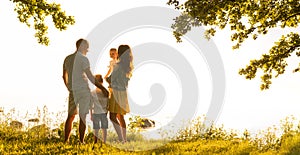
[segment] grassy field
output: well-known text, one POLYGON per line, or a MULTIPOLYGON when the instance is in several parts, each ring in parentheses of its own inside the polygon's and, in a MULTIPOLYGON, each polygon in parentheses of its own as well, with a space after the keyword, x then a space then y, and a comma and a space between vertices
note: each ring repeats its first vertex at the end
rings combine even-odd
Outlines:
POLYGON ((203 123, 203 119, 199 118, 192 121, 192 125, 179 131, 175 136, 157 140, 146 140, 142 135, 137 132, 128 134, 128 142, 124 144, 115 142, 116 136, 114 132, 110 131, 107 144, 93 144, 93 135, 90 131, 86 137, 86 144, 79 144, 76 132, 76 122, 74 125, 75 134, 71 136, 70 144, 63 144, 63 130, 62 125, 56 130, 50 130, 45 126, 26 130, 16 129, 17 127, 12 125, 11 121, 2 121, 0 129, 0 155, 11 154, 148 154, 152 155, 161 154, 209 154, 226 154, 230 155, 235 154, 239 154, 243 155, 250 154, 287 154, 296 155, 300 154, 300 127, 293 118, 289 117, 281 121, 279 127, 272 127, 255 134, 250 135, 247 130, 240 134, 231 130, 227 130, 222 127, 217 127, 213 125, 209 127, 205 127, 203 123))
POLYGON ((300 154, 300 134, 298 133, 289 136, 281 137, 277 144, 265 143, 264 146, 250 140, 234 139, 229 140, 215 139, 199 139, 175 141, 170 142, 163 145, 163 141, 132 141, 125 144, 116 143, 102 144, 94 144, 91 142, 81 145, 78 143, 64 144, 60 138, 36 138, 30 137, 25 133, 20 133, 9 131, 10 130, 5 131, 1 130, 0 150, 0 154, 226 154, 230 155, 235 154, 296 154, 294 155, 300 154), (151 150, 143 151, 137 151, 140 150, 146 150, 148 147, 152 147, 156 145, 161 146, 151 150))

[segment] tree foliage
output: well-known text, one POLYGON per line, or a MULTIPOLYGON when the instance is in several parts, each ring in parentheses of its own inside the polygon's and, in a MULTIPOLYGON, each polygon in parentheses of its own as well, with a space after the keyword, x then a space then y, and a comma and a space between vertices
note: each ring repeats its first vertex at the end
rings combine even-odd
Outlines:
POLYGON ((68 25, 72 25, 76 22, 73 16, 67 16, 65 12, 61 9, 60 4, 53 3, 49 4, 46 0, 9 0, 12 1, 15 5, 15 12, 17 12, 19 21, 22 23, 25 23, 30 28, 32 24, 35 31, 36 31, 35 36, 37 39, 38 43, 45 45, 49 45, 49 39, 47 36, 48 31, 48 27, 45 21, 46 17, 51 16, 56 29, 62 30, 66 30, 68 25))
MULTIPOLYGON (((179 43, 181 41, 181 37, 191 30, 192 27, 207 26, 208 28, 206 31, 205 35, 208 39, 214 35, 217 29, 223 29, 227 26, 229 26, 232 32, 231 39, 235 44, 232 49, 238 49, 245 40, 249 38, 256 40, 259 35, 267 34, 270 29, 281 27, 282 29, 287 28, 295 28, 299 26, 300 16, 300 0, 188 0, 182 4, 177 0, 169 0, 168 4, 173 6, 182 12, 181 16, 176 17, 174 24, 172 26, 174 35, 179 43)), ((288 64, 287 62, 287 58, 293 55, 300 56, 300 35, 296 32, 292 32, 281 37, 268 52, 268 54, 263 54, 260 59, 251 60, 247 66, 239 70, 239 75, 244 75, 246 79, 251 79, 255 78, 258 70, 262 70, 263 74, 261 77, 262 81, 261 86, 261 90, 269 89, 272 78, 277 77, 285 72, 285 69, 288 64)), ((295 71, 299 71, 298 67, 295 71)))

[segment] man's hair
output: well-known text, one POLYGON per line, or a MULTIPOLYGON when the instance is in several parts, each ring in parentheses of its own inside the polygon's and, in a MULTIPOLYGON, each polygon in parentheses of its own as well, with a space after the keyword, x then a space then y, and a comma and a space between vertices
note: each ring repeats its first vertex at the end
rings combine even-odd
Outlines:
POLYGON ((79 39, 76 43, 76 48, 79 49, 79 47, 83 44, 88 44, 88 41, 84 39, 80 38, 82 39, 79 39))

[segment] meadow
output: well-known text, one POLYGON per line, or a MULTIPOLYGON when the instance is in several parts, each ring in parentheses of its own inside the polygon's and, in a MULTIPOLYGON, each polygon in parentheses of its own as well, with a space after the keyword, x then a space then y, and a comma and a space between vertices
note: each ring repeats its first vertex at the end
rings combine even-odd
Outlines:
POLYGON ((148 154, 152 155, 161 154, 229 154, 227 155, 237 154, 243 155, 250 154, 262 154, 266 155, 271 154, 286 154, 296 155, 300 154, 300 124, 294 117, 290 116, 280 121, 280 125, 275 125, 259 132, 251 135, 248 130, 242 131, 235 131, 231 129, 226 129, 222 126, 214 126, 216 125, 207 126, 203 123, 205 119, 203 116, 190 121, 191 125, 176 132, 175 136, 165 136, 161 139, 147 139, 141 134, 142 130, 137 130, 136 122, 129 125, 128 142, 123 144, 116 142, 117 137, 113 130, 109 128, 108 136, 106 144, 101 143, 93 144, 93 134, 91 130, 88 131, 86 137, 86 144, 80 144, 78 141, 78 135, 77 131, 78 123, 74 121, 73 128, 73 133, 68 144, 63 143, 63 122, 60 118, 55 119, 57 123, 53 120, 47 117, 46 111, 40 111, 40 120, 29 120, 36 125, 32 127, 26 126, 20 126, 13 118, 14 113, 4 113, 2 110, 0 130, 0 155, 13 154, 125 154, 148 154), (49 128, 47 124, 49 122, 53 124, 57 124, 57 128, 49 128))

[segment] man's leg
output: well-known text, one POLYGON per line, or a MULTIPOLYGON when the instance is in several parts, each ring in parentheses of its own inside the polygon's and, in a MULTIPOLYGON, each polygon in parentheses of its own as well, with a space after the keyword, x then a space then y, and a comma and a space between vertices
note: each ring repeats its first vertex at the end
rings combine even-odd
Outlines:
POLYGON ((85 132, 86 128, 86 117, 89 112, 89 110, 91 102, 91 93, 89 89, 85 90, 78 92, 76 94, 79 99, 78 98, 79 110, 80 121, 79 126, 79 134, 80 142, 83 143, 84 143, 85 132))
POLYGON ((73 121, 76 115, 77 114, 78 114, 77 106, 75 104, 74 97, 72 92, 69 93, 68 106, 68 115, 67 119, 65 123, 65 127, 64 131, 65 135, 65 139, 64 142, 66 143, 68 142, 70 137, 70 133, 72 129, 73 121))
POLYGON ((85 132, 86 128, 86 122, 85 124, 86 120, 85 122, 86 116, 85 114, 84 116, 82 116, 80 117, 79 130, 79 134, 80 142, 83 143, 84 143, 85 132))
POLYGON ((72 124, 75 117, 75 113, 74 115, 68 115, 67 119, 65 123, 65 131, 64 129, 65 134, 65 138, 64 142, 67 143, 68 142, 70 137, 70 133, 72 129, 72 124))

